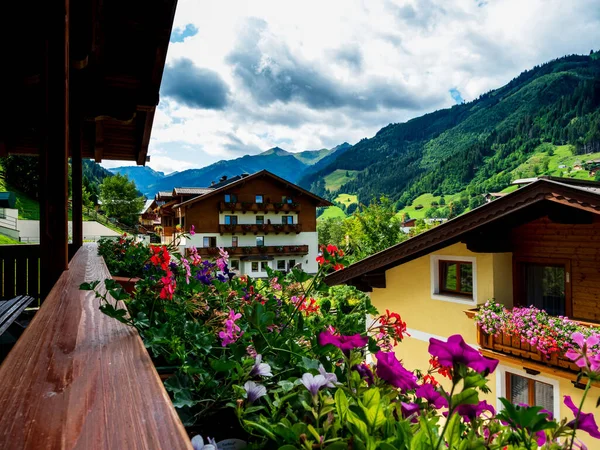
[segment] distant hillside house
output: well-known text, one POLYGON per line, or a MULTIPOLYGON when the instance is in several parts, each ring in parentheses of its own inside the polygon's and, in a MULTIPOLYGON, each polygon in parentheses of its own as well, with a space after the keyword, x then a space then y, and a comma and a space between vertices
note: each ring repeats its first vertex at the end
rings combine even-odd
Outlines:
POLYGON ((188 231, 194 226, 195 234, 185 241, 185 248, 196 247, 203 257, 217 257, 220 248, 225 248, 230 256, 230 266, 241 274, 250 274, 256 277, 267 276, 266 267, 286 272, 296 265, 310 273, 317 272, 318 239, 316 225, 316 207, 331 207, 331 203, 263 169, 251 175, 243 174, 229 179, 225 177, 200 193, 178 188, 173 190, 172 199, 160 208, 169 209, 173 212, 173 220, 188 231), (191 199, 183 197, 195 194, 191 199))
MULTIPOLYGON (((523 186, 517 190, 326 277, 325 282, 330 285, 348 284, 369 292, 372 303, 380 311, 391 310, 400 313, 408 328, 409 336, 394 350, 406 366, 426 371, 429 366, 428 344, 430 338, 446 339, 453 334, 461 334, 466 342, 480 349, 483 355, 500 361, 498 368, 490 377, 491 393, 485 398, 501 410, 500 396, 512 402, 544 407, 558 417, 568 417, 570 413, 562 401, 564 395, 582 397, 576 386, 578 368, 564 359, 560 351, 547 358, 520 341, 519 336, 503 334, 494 337, 486 334, 473 319, 474 309, 492 299, 508 308, 535 306, 553 316, 565 316, 584 323, 600 324, 600 182, 545 177, 523 186)), ((595 399, 600 395, 600 387, 594 386, 583 411, 595 411, 595 399)), ((591 448, 599 448, 586 437, 581 437, 591 448)))
POLYGON ((483 194, 484 200, 485 198, 486 203, 489 203, 494 200, 498 198, 500 198, 506 195, 506 193, 485 193, 487 194, 483 194))

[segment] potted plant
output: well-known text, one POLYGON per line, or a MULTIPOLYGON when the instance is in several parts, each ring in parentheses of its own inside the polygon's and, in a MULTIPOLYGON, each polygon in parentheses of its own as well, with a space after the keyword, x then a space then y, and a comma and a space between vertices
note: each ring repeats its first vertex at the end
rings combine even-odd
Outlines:
POLYGON ((106 265, 114 280, 118 283, 128 292, 132 292, 137 282, 142 275, 144 266, 148 263, 151 256, 150 248, 133 237, 124 234, 117 239, 107 238, 103 238, 98 241, 98 254, 103 257, 106 265))

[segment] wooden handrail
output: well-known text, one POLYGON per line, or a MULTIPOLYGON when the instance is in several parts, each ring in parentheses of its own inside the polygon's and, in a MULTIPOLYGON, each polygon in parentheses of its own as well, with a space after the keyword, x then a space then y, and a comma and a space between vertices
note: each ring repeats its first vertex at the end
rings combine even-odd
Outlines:
POLYGON ((135 330, 103 314, 98 308, 99 303, 92 292, 78 290, 82 282, 108 278, 110 275, 94 244, 83 244, 48 296, 30 324, 0 367, 0 448, 5 449, 192 449, 191 444, 159 377, 139 336, 135 330))

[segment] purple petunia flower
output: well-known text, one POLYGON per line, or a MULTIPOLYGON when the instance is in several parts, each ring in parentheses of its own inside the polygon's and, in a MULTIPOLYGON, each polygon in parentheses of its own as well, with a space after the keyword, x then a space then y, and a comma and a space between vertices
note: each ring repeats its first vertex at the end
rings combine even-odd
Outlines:
POLYGON ((378 377, 386 381, 393 386, 404 391, 415 389, 417 386, 417 377, 411 372, 405 369, 395 356, 394 352, 388 352, 378 351, 376 355, 377 363, 376 372, 378 377))
POLYGON ((352 371, 353 370, 357 371, 360 375, 362 379, 363 377, 367 382, 368 386, 370 386, 375 383, 374 382, 374 377, 373 373, 369 367, 364 363, 360 364, 357 364, 352 367, 352 371))
POLYGON ((404 419, 410 419, 411 423, 415 423, 418 422, 418 417, 420 413, 420 408, 418 404, 401 402, 401 412, 404 419))
POLYGON ((273 376, 270 365, 266 363, 262 363, 262 355, 258 354, 255 359, 255 363, 250 373, 250 376, 262 376, 269 377, 273 376))
POLYGON ((600 439, 600 431, 595 421, 594 414, 590 413, 585 413, 579 410, 575 405, 570 396, 564 395, 564 403, 573 413, 576 418, 579 414, 579 418, 568 423, 567 425, 572 428, 585 431, 591 436, 597 439, 600 439), (576 420, 578 422, 575 424, 576 420))
POLYGON ((311 394, 315 398, 318 392, 322 387, 327 386, 330 382, 322 375, 317 375, 315 376, 310 373, 304 373, 300 381, 307 389, 311 394))
POLYGON ((252 403, 261 397, 266 395, 267 391, 265 386, 256 383, 252 381, 248 381, 244 384, 244 388, 246 392, 247 396, 248 403, 252 403))
POLYGON ((485 411, 490 412, 492 416, 496 413, 494 408, 484 400, 475 405, 460 405, 456 408, 456 412, 463 417, 466 422, 470 422, 481 416, 485 411))
POLYGON ((451 335, 446 342, 434 338, 430 338, 429 353, 437 357, 441 366, 448 367, 452 367, 456 364, 460 363, 480 373, 492 373, 500 361, 483 357, 478 351, 474 349, 465 342, 461 335, 451 335))
POLYGON ((446 398, 438 391, 436 389, 432 384, 427 383, 417 387, 415 393, 417 397, 422 398, 426 400, 437 409, 444 407, 448 407, 448 402, 446 398))
POLYGON ((357 348, 361 348, 365 346, 368 341, 368 337, 357 334, 349 336, 341 336, 333 335, 330 331, 325 331, 320 333, 318 339, 319 345, 324 346, 328 344, 331 344, 339 348, 347 355, 349 354, 350 350, 357 348))
POLYGON ((338 384, 337 375, 336 377, 335 373, 330 373, 326 371, 322 364, 320 364, 318 369, 320 373, 327 381, 326 387, 333 388, 338 384))

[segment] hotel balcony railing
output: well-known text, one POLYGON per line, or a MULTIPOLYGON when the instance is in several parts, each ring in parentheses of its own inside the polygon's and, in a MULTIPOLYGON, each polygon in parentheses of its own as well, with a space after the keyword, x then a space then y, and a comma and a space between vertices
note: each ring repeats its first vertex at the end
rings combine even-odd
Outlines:
MULTIPOLYGON (((0 447, 4 449, 72 449, 79 448, 112 449, 118 448, 192 450, 190 441, 144 345, 136 330, 104 314, 100 309, 100 302, 91 291, 80 290, 80 283, 111 278, 110 274, 95 244, 85 244, 77 252, 41 306, 0 367, 0 447)), ((34 294, 37 287, 18 292, 34 294)), ((29 272, 29 277, 36 277, 36 272, 29 272)), ((17 259, 18 271, 22 269, 17 259)))
MULTIPOLYGON (((537 368, 544 370, 551 369, 557 369, 574 373, 581 371, 574 363, 564 356, 564 351, 553 352, 548 357, 526 342, 522 342, 519 336, 514 335, 503 332, 497 335, 490 335, 484 332, 481 327, 477 324, 477 343, 481 348, 484 355, 498 359, 505 355, 510 359, 527 360, 537 368)), ((464 311, 468 318, 474 319, 476 313, 476 309, 464 311)), ((590 325, 584 322, 579 322, 584 325, 590 325)))
POLYGON ((260 233, 268 234, 272 233, 277 234, 283 233, 287 234, 294 233, 299 234, 302 230, 301 224, 237 224, 233 225, 227 224, 222 224, 218 226, 221 235, 227 233, 247 235, 245 234, 249 233, 257 234, 260 233))
POLYGON ((220 202, 220 212, 230 211, 232 212, 241 211, 242 213, 251 212, 255 213, 262 212, 274 212, 277 214, 280 212, 297 212, 301 211, 301 204, 296 202, 292 203, 263 203, 241 202, 232 203, 220 202))
MULTIPOLYGON (((228 247, 224 247, 230 256, 244 256, 263 255, 267 256, 284 255, 304 255, 309 253, 308 245, 300 245, 292 246, 289 245, 285 246, 250 246, 228 247)), ((219 256, 219 247, 202 247, 197 249, 199 254, 204 257, 219 256)))

